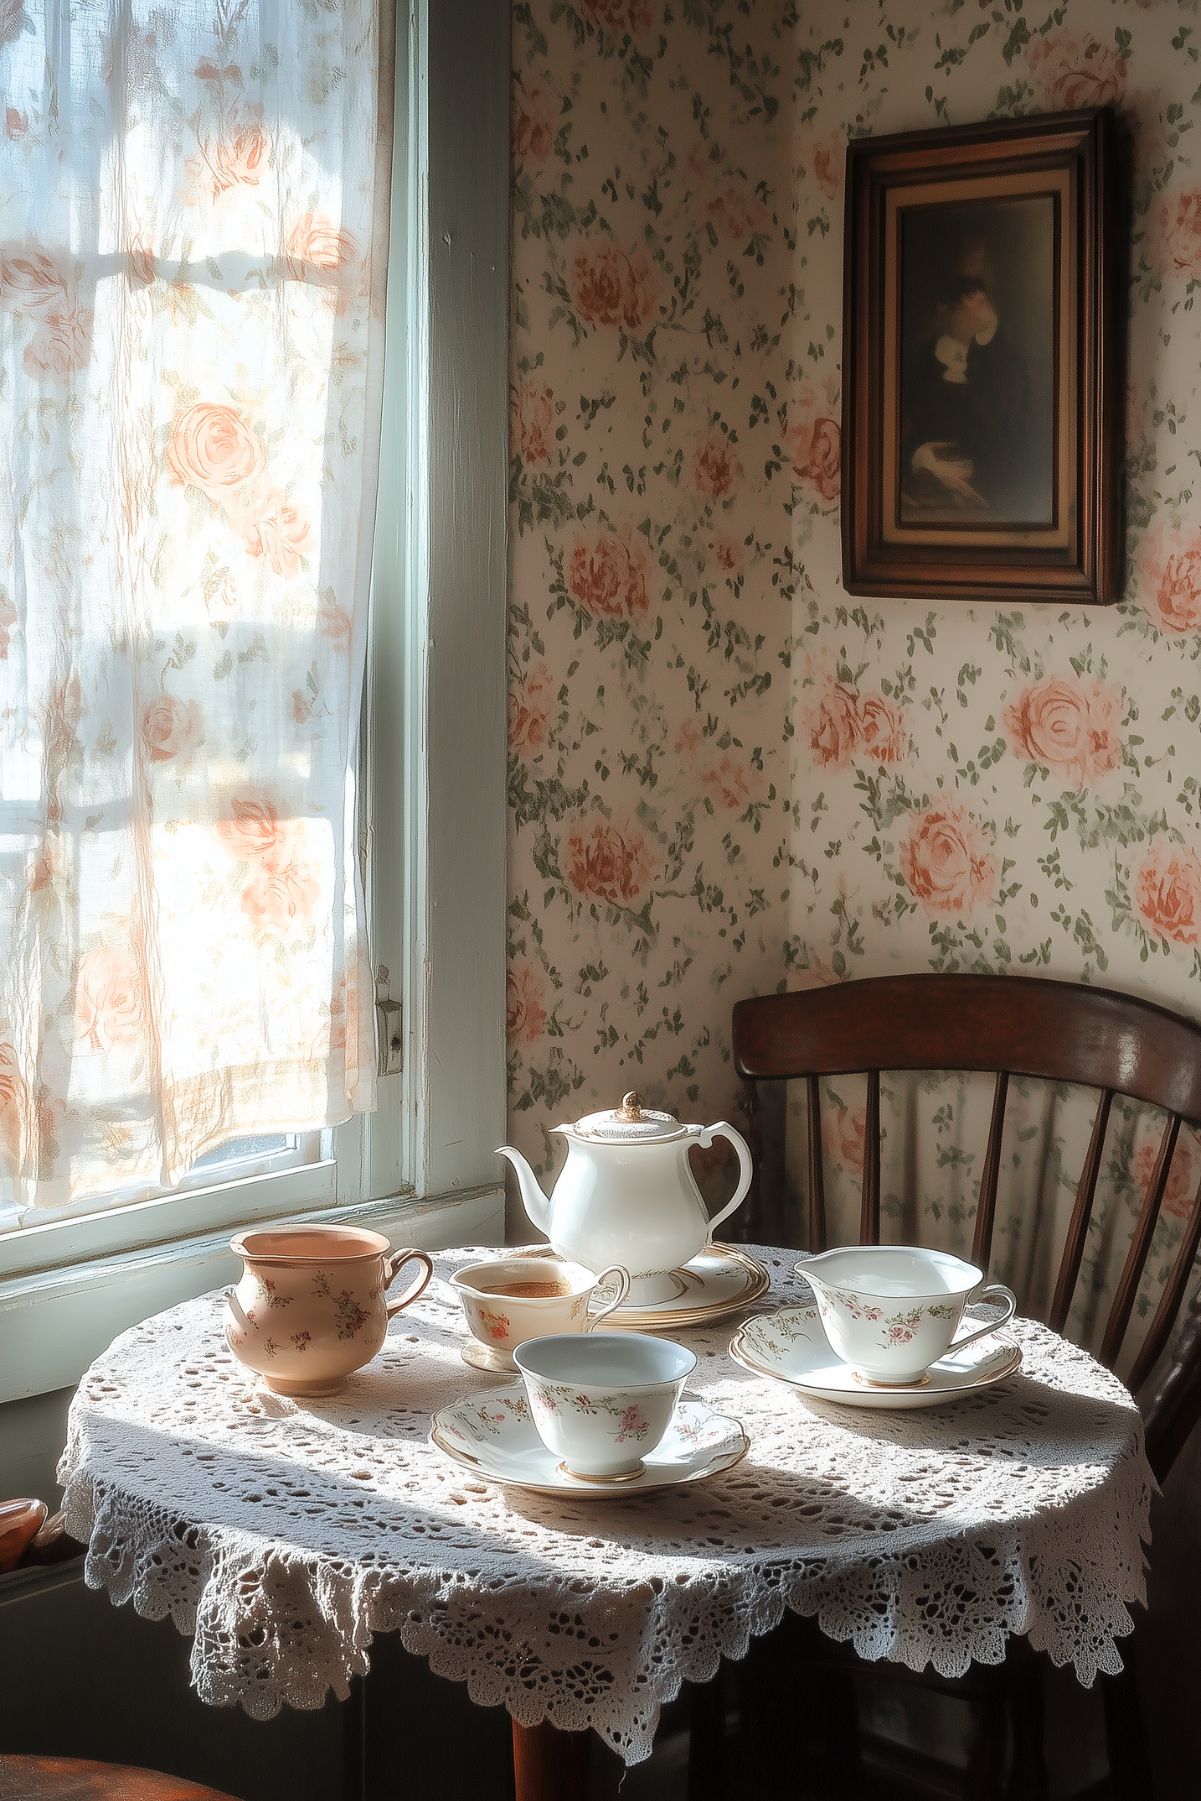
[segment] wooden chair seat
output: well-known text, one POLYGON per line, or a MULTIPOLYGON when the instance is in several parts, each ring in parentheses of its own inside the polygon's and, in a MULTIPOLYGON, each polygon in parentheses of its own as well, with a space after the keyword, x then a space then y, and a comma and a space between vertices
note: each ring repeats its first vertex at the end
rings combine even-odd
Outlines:
POLYGON ((169 1775, 128 1766, 68 1758, 0 1755, 0 1801, 234 1801, 233 1796, 169 1775))

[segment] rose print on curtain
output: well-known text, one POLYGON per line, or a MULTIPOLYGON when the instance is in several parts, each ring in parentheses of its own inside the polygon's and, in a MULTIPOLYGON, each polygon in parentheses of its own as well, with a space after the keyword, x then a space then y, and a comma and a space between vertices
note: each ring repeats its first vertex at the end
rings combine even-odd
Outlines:
POLYGON ((244 0, 204 0, 181 12, 138 0, 25 0, 0 43, 4 92, 20 100, 0 143, 0 347, 10 475, 0 490, 0 1197, 0 1217, 42 1218, 175 1183, 206 1152, 235 1136, 313 1130, 373 1105, 373 1026, 354 826, 354 778, 377 455, 391 82, 390 13, 362 0, 325 10, 244 0))

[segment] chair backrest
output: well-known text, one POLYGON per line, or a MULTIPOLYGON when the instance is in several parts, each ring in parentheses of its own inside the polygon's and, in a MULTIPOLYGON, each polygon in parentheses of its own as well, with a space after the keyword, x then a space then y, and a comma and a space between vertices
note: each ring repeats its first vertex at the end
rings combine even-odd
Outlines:
MULTIPOLYGON (((866 1130, 860 1220, 860 1242, 880 1240, 880 1074, 883 1070, 995 1072, 996 1080, 975 1221, 972 1260, 987 1269, 991 1252, 1006 1105, 1011 1076, 1021 1076, 1098 1089, 1099 1100, 1058 1267, 1046 1323, 1063 1330, 1080 1271, 1113 1100, 1122 1095, 1165 1111, 1168 1117, 1103 1332, 1099 1356, 1112 1368, 1122 1347, 1157 1223, 1181 1126, 1201 1124, 1201 1028, 1160 1006, 1112 991, 1029 977, 931 973, 875 978, 738 1002, 733 1011, 733 1055, 755 1117, 758 1080, 804 1079, 807 1088, 809 1242, 813 1250, 827 1246, 820 1085, 823 1077, 863 1073, 867 1078, 866 1130)), ((1148 1408, 1148 1439, 1156 1419, 1169 1463, 1201 1410, 1201 1317, 1191 1317, 1175 1361, 1148 1408)), ((1127 1378, 1139 1390, 1158 1362, 1178 1321, 1201 1240, 1201 1189, 1192 1201, 1174 1262, 1127 1378)))

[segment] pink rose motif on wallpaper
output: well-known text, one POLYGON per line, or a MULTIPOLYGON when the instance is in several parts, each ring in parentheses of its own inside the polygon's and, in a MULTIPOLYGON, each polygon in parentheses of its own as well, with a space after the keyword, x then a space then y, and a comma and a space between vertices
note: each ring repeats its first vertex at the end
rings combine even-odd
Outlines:
POLYGON ((549 462, 555 419, 554 395, 550 387, 532 378, 520 385, 510 384, 510 442, 512 453, 519 454, 527 465, 549 462))
MULTIPOLYGON (((1201 1151, 1196 1136, 1182 1131, 1175 1149, 1162 1202, 1162 1216, 1183 1219, 1190 1216, 1201 1178, 1201 1151)), ((1136 1149, 1131 1168, 1137 1205, 1150 1190, 1160 1149, 1158 1142, 1144 1142, 1136 1149)))
POLYGON ((658 285, 653 266, 645 253, 638 250, 624 251, 609 243, 594 251, 582 248, 574 257, 572 287, 576 309, 582 320, 591 325, 622 329, 629 333, 640 334, 656 315, 658 285))
POLYGON ((527 668, 516 683, 511 683, 508 696, 508 743, 519 756, 530 757, 538 755, 546 744, 555 701, 556 685, 552 672, 544 661, 527 668))
POLYGON ((692 474, 694 486, 699 493, 711 501, 720 503, 728 498, 742 473, 742 469, 730 441, 722 432, 714 430, 706 434, 696 445, 692 462, 692 474))
POLYGON ((706 207, 707 215, 720 236, 738 245, 743 245, 752 237, 765 235, 770 225, 770 214, 765 204, 745 179, 727 181, 713 194, 706 207))
POLYGON ((1169 196, 1160 203, 1157 218, 1159 245, 1159 259, 1163 272, 1170 276, 1182 276, 1191 281, 1201 279, 1201 188, 1190 188, 1169 196))
POLYGON ((189 755, 203 740, 201 707, 194 699, 186 702, 164 691, 143 709, 141 725, 142 739, 151 762, 164 762, 189 755))
POLYGON ((597 27, 637 35, 648 30, 652 21, 651 0, 581 0, 581 6, 584 16, 597 27))
POLYGON ((821 767, 849 768, 859 737, 858 695, 854 689, 838 681, 828 680, 821 689, 815 703, 807 704, 803 714, 803 730, 814 759, 821 767))
POLYGON ((0 660, 7 659, 12 628, 17 625, 19 617, 15 606, 5 591, 0 588, 0 660))
POLYGON ((635 618, 647 612, 649 603, 647 584, 649 552, 638 537, 603 532, 594 538, 578 540, 571 553, 567 579, 569 593, 587 612, 598 618, 635 618))
POLYGON ((1160 526, 1148 532, 1139 556, 1139 588, 1145 611, 1157 629, 1170 635, 1182 636, 1201 629, 1201 531, 1173 530, 1160 526))
POLYGON ((1119 767, 1123 748, 1120 732, 1124 695, 1098 680, 1053 676, 1029 684, 1003 712, 1003 728, 1013 754, 1046 767, 1080 788, 1119 767))
POLYGON ((903 761, 907 741, 901 712, 895 703, 878 691, 861 696, 851 685, 826 677, 816 697, 803 711, 802 731, 818 766, 847 769, 858 752, 889 767, 903 761))
POLYGON ((1201 944, 1201 858, 1190 848, 1160 842, 1154 844, 1138 870, 1135 886, 1135 907, 1144 924, 1163 941, 1188 946, 1201 944))
POLYGON ((577 896, 604 901, 617 906, 630 906, 642 895, 649 883, 653 867, 650 849, 640 828, 631 824, 621 827, 613 822, 597 818, 590 824, 581 821, 567 833, 567 885, 577 896))
POLYGON ((841 492, 841 430, 838 421, 839 410, 838 385, 834 378, 826 378, 820 387, 812 383, 804 384, 789 405, 787 430, 784 435, 784 449, 797 482, 808 488, 826 503, 835 503, 841 492))
POLYGON ((912 816, 907 839, 901 850, 901 873, 914 899, 929 915, 969 919, 978 906, 987 903, 995 893, 999 870, 996 858, 990 855, 991 835, 960 803, 947 798, 912 816))
POLYGON ((839 128, 814 137, 803 154, 802 168, 810 175, 820 191, 827 199, 836 199, 843 187, 846 149, 846 136, 839 128))
POLYGON ((892 766, 902 761, 906 748, 906 736, 900 711, 889 698, 878 691, 859 696, 857 709, 859 738, 864 754, 883 765, 892 766))
POLYGON ((508 1041, 515 1045, 531 1045, 545 1034, 547 1019, 545 1004, 545 983, 541 972, 528 962, 510 966, 506 975, 506 1032, 508 1041))
POLYGON ((701 775, 701 786, 715 805, 742 814, 762 798, 763 782, 761 771, 727 751, 701 775))
POLYGON ((137 1041, 145 1028, 146 1004, 144 972, 128 946, 100 946, 86 953, 79 962, 75 991, 75 1033, 77 1038, 85 1039, 94 1051, 101 1052, 137 1041))
POLYGON ((1104 44, 1089 32, 1078 38, 1063 29, 1033 37, 1027 53, 1028 66, 1041 100, 1046 106, 1066 110, 1119 104, 1125 94, 1127 66, 1112 44, 1104 44))
POLYGON ((546 79, 523 80, 519 74, 513 80, 511 115, 511 148, 515 165, 543 164, 553 149, 556 102, 546 79))
POLYGON ((694 756, 702 741, 702 734, 694 717, 689 716, 679 728, 673 741, 673 748, 684 757, 690 759, 694 756))
POLYGON ((733 538, 726 536, 717 536, 711 542, 711 550, 714 561, 719 568, 726 572, 736 574, 742 571, 745 561, 744 545, 733 538))
POLYGON ((839 1104, 833 1113, 825 1112, 823 1122, 823 1140, 826 1151, 837 1163, 857 1176, 862 1176, 865 1161, 866 1123, 865 1109, 853 1109, 839 1104))

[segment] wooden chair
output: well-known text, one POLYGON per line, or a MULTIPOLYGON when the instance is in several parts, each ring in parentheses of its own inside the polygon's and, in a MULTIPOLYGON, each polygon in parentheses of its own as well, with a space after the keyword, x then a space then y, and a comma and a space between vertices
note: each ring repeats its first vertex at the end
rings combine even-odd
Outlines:
MULTIPOLYGON (((1201 1028, 1162 1007, 1111 991, 1031 977, 931 974, 883 977, 739 1002, 733 1010, 734 1062, 746 1085, 753 1135, 759 1127, 759 1082, 801 1079, 807 1090, 808 1249, 826 1249, 827 1229, 823 1173, 821 1081, 855 1073, 867 1077, 865 1148, 859 1224, 859 1242, 880 1241, 880 1070, 994 1072, 992 1108, 975 1219, 972 1260, 988 1270, 997 1208, 1003 1129, 1011 1077, 1026 1077, 1099 1090, 1099 1100, 1045 1318, 1055 1330, 1064 1330, 1079 1276, 1113 1102, 1120 1095, 1164 1111, 1168 1116, 1102 1334, 1100 1360, 1112 1368, 1121 1354, 1162 1204, 1181 1125, 1201 1125, 1201 1028)), ((1171 1362, 1143 1403, 1149 1460, 1161 1483, 1201 1414, 1201 1293, 1184 1314, 1186 1294, 1201 1241, 1201 1190, 1184 1222, 1182 1240, 1146 1331, 1125 1374, 1137 1394, 1176 1335, 1171 1362)), ((1013 1720, 1014 1762, 1010 1791, 1030 1801, 1046 1791, 1041 1744, 1040 1673, 1023 1640, 1002 1671, 1013 1720)), ((1111 1765, 1124 1793, 1147 1795, 1145 1756, 1136 1715, 1133 1678, 1105 1679, 1111 1765)), ((994 1672, 983 1670, 955 1684, 928 1675, 921 1679, 942 1691, 997 1699, 994 1672)), ((972 1799, 985 1793, 979 1768, 969 1779, 972 1799)), ((987 1756, 995 1764, 996 1717, 987 1756)))

